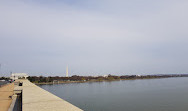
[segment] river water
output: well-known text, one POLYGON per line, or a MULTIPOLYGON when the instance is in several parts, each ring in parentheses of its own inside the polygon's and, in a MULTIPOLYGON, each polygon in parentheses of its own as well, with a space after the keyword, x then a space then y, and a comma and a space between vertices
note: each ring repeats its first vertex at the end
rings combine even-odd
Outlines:
POLYGON ((172 78, 154 79, 132 80, 115 81, 109 82, 101 82, 79 83, 61 84, 49 85, 40 85, 38 86, 56 95, 61 98, 86 111, 188 111, 188 77, 182 77, 180 78, 172 78))

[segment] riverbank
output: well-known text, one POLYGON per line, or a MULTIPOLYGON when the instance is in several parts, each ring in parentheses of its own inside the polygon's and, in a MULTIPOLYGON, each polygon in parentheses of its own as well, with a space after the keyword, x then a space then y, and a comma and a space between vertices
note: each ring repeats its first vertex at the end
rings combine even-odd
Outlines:
POLYGON ((9 97, 13 95, 14 85, 12 82, 11 84, 7 84, 1 87, 0 88, 0 111, 7 111, 9 108, 12 101, 13 100, 9 97))
POLYGON ((34 84, 39 85, 43 85, 58 84, 64 84, 75 83, 79 83, 94 82, 108 82, 119 81, 124 80, 122 81, 127 80, 133 80, 148 79, 156 79, 169 78, 173 78, 171 77, 148 77, 150 78, 146 77, 148 78, 133 78, 119 79, 112 79, 108 80, 102 79, 96 79, 85 81, 63 81, 59 80, 61 81, 51 82, 43 82, 39 83, 37 82, 33 82, 34 84))
MULTIPOLYGON (((110 81, 108 80, 92 80, 88 81, 59 81, 54 83, 52 82, 47 82, 37 83, 33 82, 34 84, 39 85, 44 85, 47 84, 45 85, 50 84, 62 84, 75 83, 80 83, 93 82, 99 82, 110 81)), ((118 80, 109 80, 112 81, 120 81, 118 80)))

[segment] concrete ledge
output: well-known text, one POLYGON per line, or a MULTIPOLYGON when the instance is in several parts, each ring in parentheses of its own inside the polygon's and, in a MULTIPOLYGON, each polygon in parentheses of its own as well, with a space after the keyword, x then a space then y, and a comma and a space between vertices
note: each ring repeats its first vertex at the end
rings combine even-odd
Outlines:
POLYGON ((19 86, 22 87, 22 110, 25 111, 82 111, 81 109, 75 106, 60 98, 39 87, 35 85, 27 80, 20 80, 18 81, 23 82, 23 86, 19 86))
POLYGON ((9 111, 13 111, 17 98, 17 95, 13 95, 12 98, 12 102, 8 110, 9 111))

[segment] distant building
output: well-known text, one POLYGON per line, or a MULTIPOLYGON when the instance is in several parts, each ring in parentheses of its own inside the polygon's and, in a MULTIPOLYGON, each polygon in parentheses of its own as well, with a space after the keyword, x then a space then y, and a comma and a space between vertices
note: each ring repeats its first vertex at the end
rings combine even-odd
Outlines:
POLYGON ((25 73, 12 73, 10 79, 14 80, 22 78, 25 79, 29 76, 25 73))
POLYGON ((107 78, 108 76, 109 75, 104 75, 102 76, 107 78))

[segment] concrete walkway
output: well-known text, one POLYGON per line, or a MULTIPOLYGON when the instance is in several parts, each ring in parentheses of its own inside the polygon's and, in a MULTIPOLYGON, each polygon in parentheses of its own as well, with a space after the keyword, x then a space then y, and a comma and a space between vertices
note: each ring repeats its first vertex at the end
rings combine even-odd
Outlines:
POLYGON ((75 106, 60 98, 39 87, 35 85, 27 80, 20 80, 18 81, 23 82, 23 86, 16 86, 22 88, 22 107, 23 111, 82 111, 82 110, 75 106))
POLYGON ((10 84, 5 85, 1 87, 0 88, 0 111, 7 111, 8 110, 10 105, 12 101, 12 99, 8 96, 12 96, 13 94, 14 84, 12 83, 10 84))

